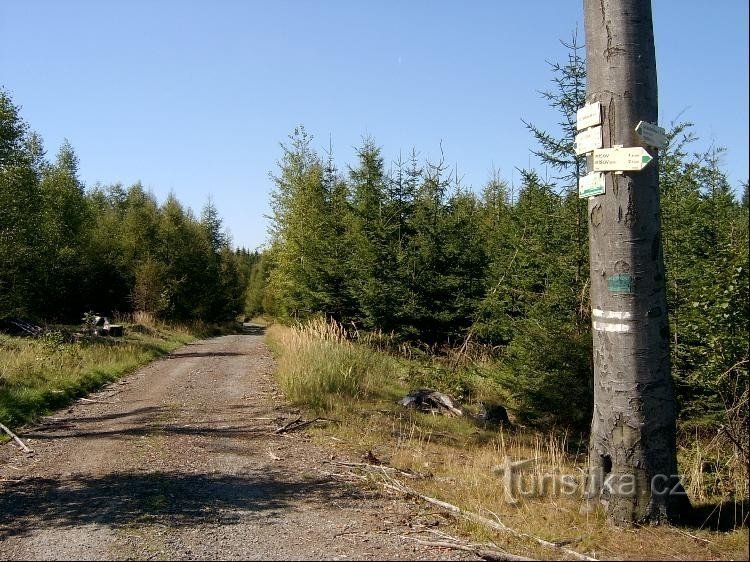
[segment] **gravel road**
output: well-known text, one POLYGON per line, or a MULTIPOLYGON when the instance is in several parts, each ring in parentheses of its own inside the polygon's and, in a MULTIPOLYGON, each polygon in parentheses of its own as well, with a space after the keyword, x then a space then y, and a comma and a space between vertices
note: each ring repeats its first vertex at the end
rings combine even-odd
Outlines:
POLYGON ((272 378, 274 363, 258 329, 255 333, 219 337, 193 343, 59 412, 23 432, 35 454, 24 455, 10 443, 0 446, 0 559, 111 560, 134 559, 366 559, 463 558, 463 553, 431 549, 400 537, 412 533, 424 507, 347 480, 328 462, 331 453, 309 442, 302 432, 274 436, 273 430, 296 417, 296 411, 285 404, 272 378))

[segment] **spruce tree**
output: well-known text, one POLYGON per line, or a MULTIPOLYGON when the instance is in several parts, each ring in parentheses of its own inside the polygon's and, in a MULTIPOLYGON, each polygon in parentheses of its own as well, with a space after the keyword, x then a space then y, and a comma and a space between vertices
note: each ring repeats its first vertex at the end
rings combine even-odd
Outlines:
POLYGON ((351 271, 354 278, 352 290, 360 315, 360 320, 365 328, 392 331, 395 327, 395 314, 396 300, 394 289, 397 279, 397 266, 393 243, 398 238, 398 225, 388 195, 389 180, 386 175, 381 149, 368 137, 357 151, 358 165, 349 171, 349 182, 352 200, 351 271))
POLYGON ((275 186, 271 196, 272 222, 270 233, 272 237, 271 254, 274 264, 270 279, 271 291, 283 316, 302 317, 327 310, 329 297, 325 276, 326 216, 326 197, 323 181, 323 167, 318 156, 311 146, 312 138, 301 125, 292 132, 288 145, 282 144, 283 155, 279 165, 279 175, 272 176, 275 186))
POLYGON ((42 260, 45 265, 42 275, 36 284, 40 298, 40 313, 45 317, 77 321, 85 299, 82 291, 85 287, 85 250, 90 234, 91 221, 84 195, 84 187, 78 176, 78 159, 70 143, 66 140, 61 147, 54 164, 45 168, 40 185, 42 212, 39 227, 39 235, 42 242, 42 260))

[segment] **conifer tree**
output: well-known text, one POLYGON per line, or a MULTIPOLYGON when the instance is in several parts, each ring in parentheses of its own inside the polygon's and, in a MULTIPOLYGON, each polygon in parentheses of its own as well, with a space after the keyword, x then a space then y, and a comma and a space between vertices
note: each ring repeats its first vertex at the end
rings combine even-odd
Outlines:
POLYGON ((40 299, 40 310, 45 316, 77 320, 85 298, 81 291, 85 286, 85 259, 84 250, 88 243, 90 220, 84 194, 84 188, 78 176, 78 159, 70 143, 66 140, 61 147, 54 164, 45 168, 40 185, 42 211, 39 229, 44 267, 37 283, 40 299))
POLYGON ((40 142, 35 147, 29 143, 29 128, 21 117, 19 107, 14 104, 9 94, 0 87, 0 316, 11 315, 26 315, 36 313, 38 292, 35 285, 36 278, 41 268, 39 257, 41 246, 37 232, 41 209, 41 201, 39 192, 40 166, 34 165, 44 153, 40 142))
POLYGON ((393 290, 397 275, 397 270, 392 242, 398 237, 397 224, 388 197, 388 179, 385 173, 381 149, 368 137, 357 151, 358 166, 349 170, 349 177, 352 201, 351 270, 355 280, 352 287, 362 324, 369 329, 381 329, 389 331, 395 328, 395 301, 393 290))
POLYGON ((323 271, 324 275, 323 283, 327 291, 326 308, 325 313, 339 322, 347 322, 358 316, 356 301, 352 286, 353 273, 352 268, 353 226, 349 187, 344 179, 339 173, 333 161, 333 150, 330 142, 323 174, 323 187, 325 202, 325 210, 321 227, 323 271))
POLYGON ((275 266, 271 274, 271 291, 275 296, 282 314, 297 317, 318 313, 327 310, 329 297, 325 280, 324 265, 326 209, 326 200, 323 182, 323 168, 319 158, 311 146, 312 137, 301 126, 294 129, 287 146, 282 144, 283 155, 279 165, 279 175, 272 177, 275 187, 271 196, 272 218, 271 234, 273 238, 272 254, 275 266))

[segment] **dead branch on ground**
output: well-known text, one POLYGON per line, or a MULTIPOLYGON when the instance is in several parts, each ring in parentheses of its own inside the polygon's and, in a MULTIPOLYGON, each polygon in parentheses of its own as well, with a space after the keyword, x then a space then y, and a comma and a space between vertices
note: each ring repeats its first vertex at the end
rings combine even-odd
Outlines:
POLYGON ((378 471, 396 473, 411 479, 423 479, 429 476, 417 472, 404 470, 392 467, 367 463, 349 462, 330 460, 332 461, 325 461, 335 465, 360 468, 371 471, 380 472, 378 471))
POLYGON ((596 559, 580 553, 564 546, 511 528, 507 526, 499 520, 494 521, 480 515, 460 508, 454 505, 420 493, 408 487, 404 484, 388 476, 384 472, 384 477, 387 481, 383 483, 384 487, 413 497, 417 497, 427 502, 440 507, 456 514, 464 518, 475 522, 492 529, 500 532, 510 534, 517 537, 529 539, 543 546, 561 551, 579 560, 591 561, 595 561, 596 559))
POLYGON ((432 547, 459 550, 473 553, 484 560, 495 562, 496 561, 511 561, 515 562, 524 561, 530 561, 534 559, 509 553, 494 546, 465 543, 460 542, 438 541, 429 541, 413 537, 403 535, 399 535, 401 538, 410 540, 422 545, 432 547))
POLYGON ((301 416, 298 416, 296 419, 275 430, 273 433, 276 434, 283 434, 298 430, 313 424, 320 421, 334 422, 338 420, 321 417, 317 417, 311 420, 303 421, 301 416))
POLYGON ((1 423, 0 424, 0 428, 7 434, 16 442, 20 445, 21 449, 26 453, 32 453, 33 451, 14 433, 11 430, 1 423))

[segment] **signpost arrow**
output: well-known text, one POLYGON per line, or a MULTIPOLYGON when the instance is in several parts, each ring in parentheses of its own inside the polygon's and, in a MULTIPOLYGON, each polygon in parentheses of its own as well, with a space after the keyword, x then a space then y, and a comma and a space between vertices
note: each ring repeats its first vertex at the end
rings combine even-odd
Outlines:
POLYGON ((635 132, 639 135, 645 144, 661 149, 666 149, 668 142, 665 129, 641 120, 635 128, 635 132))
POLYGON ((644 148, 640 147, 614 147, 607 149, 595 149, 593 152, 593 171, 640 171, 651 162, 652 158, 644 148))

